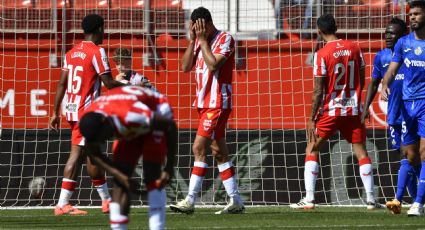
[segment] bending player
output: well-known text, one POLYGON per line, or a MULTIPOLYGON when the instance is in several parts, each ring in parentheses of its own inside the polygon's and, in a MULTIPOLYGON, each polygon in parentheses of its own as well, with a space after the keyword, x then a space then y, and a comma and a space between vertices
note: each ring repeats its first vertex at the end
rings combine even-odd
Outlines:
MULTIPOLYGON (((399 149, 401 156, 400 168, 399 170, 397 184, 397 190, 395 199, 386 203, 387 208, 394 214, 401 214, 401 203, 407 186, 410 194, 415 200, 417 187, 417 178, 419 171, 418 167, 414 165, 418 164, 418 157, 412 156, 404 156, 403 150, 401 152, 402 119, 400 106, 402 103, 402 86, 404 74, 401 68, 398 72, 397 76, 391 85, 391 94, 388 101, 388 113, 387 122, 389 126, 390 141, 393 148, 395 149, 399 149)), ((406 34, 407 30, 406 23, 402 20, 394 17, 387 26, 385 31, 386 45, 388 47, 380 51, 375 56, 371 82, 369 84, 366 96, 364 110, 362 116, 362 122, 364 123, 365 119, 369 119, 369 111, 368 109, 374 98, 380 83, 391 61, 395 45, 399 38, 406 34)))
MULTIPOLYGON (((78 210, 69 204, 69 200, 73 193, 77 184, 76 180, 81 167, 84 156, 82 148, 85 144, 77 123, 82 113, 100 93, 101 81, 109 89, 123 84, 112 79, 107 56, 103 48, 97 45, 102 44, 104 35, 104 21, 102 17, 98 15, 87 15, 82 22, 82 26, 85 36, 84 40, 66 53, 59 83, 57 88, 54 105, 54 110, 50 122, 50 127, 57 131, 60 125, 60 105, 63 100, 64 104, 66 118, 72 130, 72 140, 71 151, 64 169, 64 177, 62 181, 62 186, 58 203, 55 208, 54 213, 56 215, 70 214, 71 215, 84 215, 88 213, 82 210, 78 210)), ((91 163, 90 159, 87 158, 87 171, 102 200, 102 211, 105 213, 109 212, 109 207, 110 197, 104 171, 91 163)))
POLYGON ((101 96, 87 109, 79 124, 81 132, 86 140, 87 153, 98 165, 104 168, 114 176, 115 182, 112 199, 110 206, 110 221, 112 229, 127 229, 128 217, 130 206, 130 191, 127 178, 131 177, 139 158, 143 155, 143 177, 148 191, 149 213, 149 229, 165 229, 165 214, 166 196, 164 187, 173 175, 174 156, 177 148, 177 132, 171 109, 165 97, 146 88, 135 86, 125 86, 109 91, 107 96, 101 96), (101 153, 101 145, 114 136, 117 138, 113 144, 111 161, 101 153), (162 171, 165 162, 165 166, 162 171))
POLYGON ((118 48, 114 51, 113 60, 116 65, 116 67, 119 73, 115 78, 115 80, 119 81, 125 84, 128 84, 146 87, 152 90, 156 91, 155 87, 153 86, 147 77, 143 75, 138 73, 132 69, 132 54, 130 50, 126 48, 118 48))
POLYGON ((231 112, 232 75, 235 62, 235 42, 232 36, 226 32, 217 30, 213 23, 210 12, 206 8, 200 7, 192 11, 190 26, 190 42, 182 58, 182 68, 184 72, 190 72, 194 65, 196 70, 197 92, 197 97, 194 104, 198 109, 199 120, 199 124, 197 132, 192 148, 195 160, 190 179, 188 195, 182 200, 173 205, 170 205, 171 210, 184 213, 193 213, 197 195, 201 189, 203 180, 207 169, 206 157, 207 147, 211 148, 212 154, 217 162, 220 175, 227 193, 230 198, 230 201, 223 210, 216 212, 216 214, 233 213, 243 213, 245 209, 238 190, 234 166, 229 158, 229 151, 227 147, 225 136, 225 130, 226 124, 231 112))
POLYGON ((306 193, 306 197, 296 204, 291 204, 290 207, 296 209, 313 209, 315 206, 314 194, 315 190, 315 185, 319 171, 318 157, 321 146, 337 131, 339 130, 341 134, 352 146, 359 163, 360 169, 360 175, 366 191, 367 199, 367 209, 372 210, 376 208, 381 208, 382 206, 376 203, 373 190, 373 172, 371 159, 369 158, 365 147, 366 133, 365 126, 361 122, 361 94, 365 81, 365 66, 363 57, 359 45, 347 40, 338 39, 336 35, 337 28, 335 20, 332 15, 326 14, 319 17, 317 21, 318 34, 327 44, 314 54, 314 87, 311 114, 309 118, 307 130, 308 136, 308 143, 306 151, 304 178, 306 193))
POLYGON ((382 85, 382 98, 386 101, 393 92, 389 87, 401 67, 404 74, 402 93, 403 104, 400 107, 403 119, 402 124, 402 143, 404 147, 405 154, 409 159, 414 158, 418 151, 418 142, 419 144, 419 152, 421 160, 421 167, 419 179, 419 183, 415 200, 411 207, 407 213, 410 216, 423 216, 424 212, 423 208, 425 191, 425 96, 425 71, 424 67, 425 63, 425 45, 425 0, 412 0, 410 3, 409 17, 410 21, 410 27, 413 32, 399 39, 395 46, 393 57, 384 78, 382 85))

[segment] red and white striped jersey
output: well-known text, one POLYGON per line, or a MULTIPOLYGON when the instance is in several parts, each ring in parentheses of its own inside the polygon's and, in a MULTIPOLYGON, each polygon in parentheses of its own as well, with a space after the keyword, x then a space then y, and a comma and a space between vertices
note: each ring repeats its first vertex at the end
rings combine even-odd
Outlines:
POLYGON ((99 76, 100 75, 111 71, 110 68, 107 56, 104 49, 96 45, 90 41, 83 41, 66 53, 63 63, 63 70, 68 72, 68 76, 67 87, 64 99, 62 103, 65 111, 67 121, 78 121, 82 113, 92 102, 96 98, 100 95, 101 83, 99 76))
POLYGON ((361 90, 360 69, 365 67, 363 55, 358 45, 358 44, 342 39, 333 41, 327 43, 324 47, 314 54, 314 64, 313 75, 316 77, 326 77, 322 106, 319 112, 320 114, 330 116, 355 116, 360 115, 362 111, 361 100, 361 90))
POLYGON ((133 139, 140 135, 148 133, 151 129, 151 123, 154 113, 160 114, 164 118, 172 120, 173 116, 171 108, 166 97, 145 87, 135 86, 124 86, 109 90, 106 95, 98 97, 84 113, 92 111, 102 113, 111 118, 115 128, 117 138, 133 139))
POLYGON ((227 59, 223 65, 217 70, 213 72, 210 71, 205 63, 200 46, 199 40, 196 40, 194 52, 194 57, 196 61, 195 68, 195 72, 197 85, 196 98, 193 105, 199 108, 214 108, 231 109, 232 105, 232 78, 235 61, 235 41, 231 35, 222 31, 217 31, 216 35, 210 43, 211 49, 213 54, 219 54, 225 56, 227 59))

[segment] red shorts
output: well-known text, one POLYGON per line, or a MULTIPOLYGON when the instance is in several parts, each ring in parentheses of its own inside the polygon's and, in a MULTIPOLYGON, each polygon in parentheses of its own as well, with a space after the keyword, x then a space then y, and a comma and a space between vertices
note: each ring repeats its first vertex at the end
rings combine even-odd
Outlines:
POLYGON ((328 139, 337 131, 339 130, 341 134, 347 142, 352 143, 364 143, 366 139, 366 132, 365 125, 361 124, 361 120, 360 116, 322 116, 317 119, 316 124, 316 132, 321 138, 328 139))
POLYGON ((210 139, 217 140, 221 139, 225 134, 225 130, 227 121, 231 113, 231 109, 218 109, 202 108, 198 108, 199 122, 198 126, 197 135, 210 138, 210 139))
POLYGON ((71 141, 72 145, 84 146, 85 144, 85 140, 83 136, 80 131, 80 130, 78 126, 78 122, 74 121, 68 121, 69 124, 72 132, 71 141))
POLYGON ((113 156, 112 158, 114 162, 122 162, 128 165, 135 166, 138 162, 140 157, 143 156, 143 160, 163 164, 165 161, 167 153, 167 146, 166 139, 163 132, 159 132, 155 131, 155 133, 144 135, 132 140, 115 140, 113 144, 112 149, 113 156))

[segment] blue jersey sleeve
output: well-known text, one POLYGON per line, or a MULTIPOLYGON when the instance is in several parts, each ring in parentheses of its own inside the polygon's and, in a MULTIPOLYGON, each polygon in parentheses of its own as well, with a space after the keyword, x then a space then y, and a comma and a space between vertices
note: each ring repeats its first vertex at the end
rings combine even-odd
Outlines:
POLYGON ((372 78, 377 79, 382 79, 382 73, 381 56, 380 52, 378 52, 375 57, 374 60, 374 62, 372 74, 372 78))
POLYGON ((393 56, 391 61, 394 62, 401 63, 403 60, 403 47, 404 39, 402 38, 398 40, 394 48, 394 51, 393 56))

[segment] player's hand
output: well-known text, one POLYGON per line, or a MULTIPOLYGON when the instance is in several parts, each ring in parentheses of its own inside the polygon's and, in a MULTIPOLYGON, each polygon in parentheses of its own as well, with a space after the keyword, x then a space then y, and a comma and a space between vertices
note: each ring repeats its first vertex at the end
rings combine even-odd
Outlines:
POLYGON ((308 121, 307 132, 309 144, 311 142, 316 142, 317 138, 317 136, 315 130, 315 122, 312 120, 310 120, 308 121))
POLYGON ((384 101, 388 101, 389 96, 391 93, 389 88, 387 84, 382 84, 381 95, 381 99, 384 101))
POLYGON ((190 40, 193 41, 197 40, 196 39, 195 26, 195 24, 192 20, 190 20, 189 29, 190 40))
POLYGON ((164 171, 161 174, 160 178, 155 182, 159 185, 160 189, 161 188, 165 187, 169 182, 171 178, 171 176, 168 172, 164 171))
POLYGON ((125 73, 123 72, 121 73, 119 73, 119 74, 115 76, 115 80, 117 81, 121 81, 124 80, 125 73))
POLYGON ((370 114, 368 109, 365 109, 362 114, 361 117, 361 123, 364 124, 365 124, 365 122, 367 119, 369 124, 370 122, 370 114))
POLYGON ((60 124, 60 116, 58 116, 54 114, 50 119, 49 125, 51 129, 56 130, 54 131, 58 131, 60 124))
POLYGON ((205 20, 200 18, 200 19, 197 20, 195 24, 195 28, 196 38, 197 36, 199 40, 207 40, 207 34, 205 26, 205 20))

